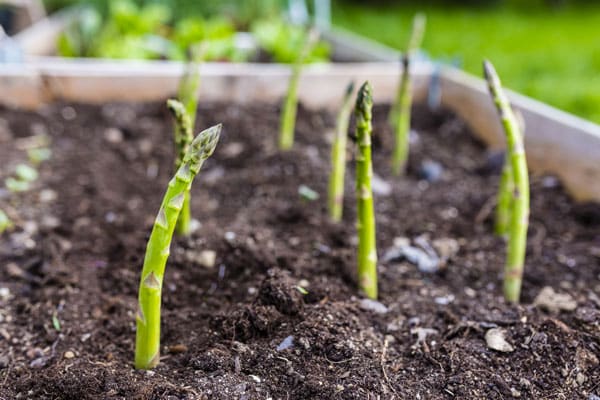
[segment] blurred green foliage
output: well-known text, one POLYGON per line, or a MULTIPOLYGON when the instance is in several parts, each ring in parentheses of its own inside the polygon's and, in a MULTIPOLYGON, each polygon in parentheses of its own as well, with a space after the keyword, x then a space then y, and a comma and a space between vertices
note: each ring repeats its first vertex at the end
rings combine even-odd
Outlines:
POLYGON ((539 1, 507 3, 520 3, 502 6, 478 8, 453 5, 447 7, 438 2, 380 2, 389 4, 372 7, 353 1, 337 1, 333 8, 333 23, 337 25, 400 49, 409 37, 412 16, 418 11, 426 12, 428 26, 422 49, 438 60, 458 62, 465 70, 481 77, 482 58, 488 58, 494 63, 506 86, 527 95, 596 122, 600 122, 600 42, 597 37, 600 24, 600 5, 576 5, 571 1, 557 2, 539 1))

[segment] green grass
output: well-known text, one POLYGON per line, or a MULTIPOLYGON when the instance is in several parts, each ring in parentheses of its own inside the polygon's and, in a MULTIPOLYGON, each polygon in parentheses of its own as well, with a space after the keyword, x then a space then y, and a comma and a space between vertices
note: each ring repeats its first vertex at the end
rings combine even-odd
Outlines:
POLYGON ((402 48, 407 41, 412 18, 415 12, 424 10, 428 19, 423 49, 433 57, 445 61, 458 60, 463 69, 481 77, 481 61, 486 57, 494 63, 505 85, 510 88, 547 103, 593 121, 600 122, 600 42, 598 34, 600 25, 600 6, 594 6, 553 10, 546 8, 521 9, 509 8, 456 8, 430 7, 418 8, 413 5, 363 6, 355 3, 337 2, 333 8, 333 20, 335 25, 351 30, 397 48, 402 48))

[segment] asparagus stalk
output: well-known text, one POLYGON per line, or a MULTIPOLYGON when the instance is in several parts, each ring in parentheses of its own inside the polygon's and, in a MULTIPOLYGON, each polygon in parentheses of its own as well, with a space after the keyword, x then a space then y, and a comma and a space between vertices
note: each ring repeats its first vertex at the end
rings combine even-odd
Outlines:
POLYGON ((347 86, 341 109, 338 115, 336 126, 336 133, 332 147, 331 156, 332 168, 329 183, 329 193, 328 201, 330 217, 335 222, 340 222, 343 210, 344 187, 344 183, 346 160, 346 155, 347 137, 350 114, 352 109, 352 95, 354 88, 354 83, 352 82, 347 86))
POLYGON ((297 107, 297 94, 299 79, 302 67, 306 59, 319 39, 319 34, 317 30, 311 29, 305 42, 296 60, 293 65, 287 93, 281 116, 280 125, 279 148, 282 150, 288 150, 293 146, 297 107))
POLYGON ((489 85, 489 89, 499 113, 506 134, 507 150, 507 157, 505 162, 510 164, 513 185, 512 192, 512 204, 509 208, 510 217, 507 231, 508 237, 507 253, 504 277, 504 297, 511 302, 519 302, 525 256, 529 214, 529 183, 527 166, 522 133, 517 120, 510 106, 509 101, 502 88, 500 80, 492 64, 488 61, 484 61, 484 74, 489 85))
POLYGON ((356 189, 358 222, 357 220, 358 240, 358 268, 359 286, 369 298, 376 299, 378 294, 377 281, 377 260, 375 230, 375 222, 371 182, 372 174, 371 151, 371 140, 372 128, 371 124, 372 114, 372 90, 369 83, 365 82, 359 90, 355 106, 356 128, 356 134, 358 149, 356 160, 356 189))
POLYGON ((219 138, 221 128, 220 124, 203 131, 192 141, 175 175, 169 183, 155 222, 147 245, 143 268, 140 282, 136 320, 137 329, 136 334, 135 367, 139 369, 150 369, 159 364, 161 288, 167 259, 170 252, 170 245, 176 222, 182 207, 185 195, 205 160, 213 153, 219 138))
POLYGON ((397 118, 400 113, 400 107, 403 89, 403 83, 404 75, 408 74, 409 69, 404 63, 406 58, 409 65, 415 52, 420 48, 424 35, 426 23, 426 19, 425 15, 421 13, 417 13, 414 17, 411 32, 407 46, 401 58, 402 67, 402 75, 398 87, 395 100, 390 111, 388 118, 389 122, 392 127, 396 126, 397 118))
MULTIPOLYGON (((170 98, 167 102, 167 106, 174 118, 174 137, 176 146, 177 154, 175 161, 175 166, 176 170, 180 167, 182 163, 189 146, 193 139, 193 131, 192 122, 185 106, 180 102, 170 98)), ((190 192, 189 190, 184 193, 184 199, 181 212, 178 217, 175 232, 180 235, 185 235, 189 234, 190 230, 191 211, 190 210, 190 192)))
POLYGON ((412 82, 410 74, 410 65, 413 55, 420 47, 424 33, 426 20, 424 14, 416 14, 413 20, 413 24, 410 38, 406 49, 401 58, 402 70, 395 101, 390 111, 389 120, 395 131, 395 146, 392 161, 392 167, 394 174, 400 175, 404 169, 408 157, 409 145, 409 139, 411 119, 412 95, 412 82))
POLYGON ((505 237, 507 236, 509 227, 514 186, 513 173, 511 163, 511 158, 509 152, 506 152, 505 161, 502 170, 499 185, 499 190, 497 196, 497 203, 495 217, 495 232, 498 236, 505 237))

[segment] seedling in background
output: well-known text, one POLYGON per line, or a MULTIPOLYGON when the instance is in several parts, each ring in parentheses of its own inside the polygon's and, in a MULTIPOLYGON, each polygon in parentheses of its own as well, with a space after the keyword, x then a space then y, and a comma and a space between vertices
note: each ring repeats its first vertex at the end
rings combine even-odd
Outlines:
POLYGON ((505 164, 510 164, 509 168, 503 171, 499 197, 508 196, 504 192, 511 193, 512 197, 509 201, 499 201, 498 207, 507 207, 502 212, 509 215, 507 231, 508 240, 504 279, 504 297, 511 302, 519 302, 524 264, 529 216, 529 206, 530 200, 528 171, 522 133, 515 115, 502 88, 500 80, 492 64, 488 61, 484 61, 484 74, 488 83, 489 89, 499 113, 505 131, 507 147, 505 164), (512 181, 512 187, 507 185, 512 181))
POLYGON ((12 222, 4 211, 0 209, 0 234, 7 230, 13 226, 12 222))
POLYGON ((346 161, 346 154, 347 140, 349 120, 352 108, 352 95, 355 83, 351 82, 346 89, 342 106, 339 112, 336 127, 335 137, 332 145, 331 158, 331 174, 329 180, 328 204, 330 217, 334 222, 338 222, 342 219, 344 192, 344 184, 346 161))
POLYGON ((372 119, 372 90, 369 83, 365 82, 359 90, 355 106, 356 128, 356 135, 358 150, 356 158, 356 186, 357 208, 358 252, 358 275, 360 288, 369 298, 376 299, 378 294, 377 281, 377 260, 375 226, 374 208, 371 183, 372 173, 371 151, 372 119))
POLYGON ((419 48, 421 44, 425 29, 426 19, 424 14, 417 14, 414 18, 410 39, 407 47, 405 51, 402 55, 402 72, 399 83, 396 98, 390 111, 389 121, 395 132, 395 144, 392 161, 392 167, 394 174, 399 175, 403 173, 408 158, 412 100, 412 80, 410 74, 410 65, 414 54, 419 48))
POLYGON ((52 153, 49 148, 32 148, 27 150, 28 158, 31 163, 36 166, 40 164, 44 161, 50 160, 52 153))
POLYGON ((213 152, 217 144, 221 129, 220 124, 203 131, 192 141, 175 175, 169 183, 153 227, 147 246, 139 289, 139 298, 138 311, 136 317, 136 334, 135 367, 139 369, 151 369, 159 363, 160 351, 160 320, 162 283, 167 259, 170 252, 170 244, 177 220, 182 208, 186 192, 190 189, 193 180, 200 170, 204 162, 213 152))
POLYGON ((311 29, 308 34, 307 38, 293 65, 287 93, 281 116, 280 126, 279 147, 282 150, 288 150, 293 146, 294 140, 294 134, 297 109, 297 93, 300 74, 306 58, 319 39, 319 35, 318 31, 311 29))

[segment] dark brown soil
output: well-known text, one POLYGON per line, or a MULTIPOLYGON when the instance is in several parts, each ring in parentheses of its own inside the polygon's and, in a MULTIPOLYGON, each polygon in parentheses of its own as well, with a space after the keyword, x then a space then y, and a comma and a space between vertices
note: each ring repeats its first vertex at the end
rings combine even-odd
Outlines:
POLYGON ((4 179, 18 163, 26 160, 24 137, 48 133, 54 157, 40 166, 41 176, 31 191, 16 195, 0 188, 0 205, 17 226, 0 237, 0 398, 71 399, 464 399, 597 399, 600 394, 600 206, 573 204, 552 176, 532 176, 532 212, 521 306, 507 305, 500 296, 504 243, 492 234, 493 202, 498 180, 497 166, 460 120, 448 113, 416 109, 414 122, 419 140, 413 144, 408 176, 394 179, 389 171, 391 132, 385 123, 387 108, 375 109, 374 170, 391 185, 391 194, 376 196, 380 285, 380 300, 388 310, 379 314, 363 304, 354 280, 355 246, 353 171, 349 162, 344 220, 340 225, 329 223, 325 207, 332 114, 300 110, 295 150, 282 155, 275 150, 279 108, 268 105, 243 106, 211 104, 201 106, 198 119, 203 127, 222 121, 225 127, 218 149, 205 166, 193 187, 193 213, 202 225, 190 238, 175 239, 165 278, 161 364, 150 372, 132 369, 137 288, 147 237, 172 169, 171 122, 162 104, 89 106, 61 104, 34 113, 0 109, 0 178, 4 179), (460 246, 438 272, 426 273, 404 260, 384 261, 384 255, 398 237, 460 246), (577 302, 564 311, 550 311, 531 304, 546 285, 577 302), (485 334, 491 328, 501 328, 514 351, 501 353, 486 346, 485 334), (418 179, 421 163, 430 159, 444 166, 440 181, 430 182, 418 179), (297 191, 303 183, 322 195, 316 202, 303 199, 297 191), (216 250, 216 265, 202 266, 202 252, 216 250))

